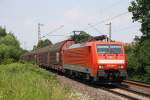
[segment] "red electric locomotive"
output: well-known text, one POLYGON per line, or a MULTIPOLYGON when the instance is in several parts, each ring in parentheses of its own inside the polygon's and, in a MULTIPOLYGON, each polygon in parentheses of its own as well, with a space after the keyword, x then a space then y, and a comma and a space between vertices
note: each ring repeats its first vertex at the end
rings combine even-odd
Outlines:
POLYGON ((70 76, 75 76, 81 78, 85 78, 89 80, 104 82, 112 81, 119 82, 127 78, 127 74, 126 70, 127 66, 125 50, 123 45, 125 45, 123 43, 119 42, 108 42, 96 41, 83 43, 79 44, 75 44, 75 42, 74 41, 69 39, 55 44, 50 46, 45 47, 31 52, 25 54, 21 56, 21 60, 24 61, 30 61, 35 63, 41 66, 49 67, 50 68, 64 73, 70 76))
POLYGON ((123 46, 124 44, 120 42, 101 42, 95 41, 97 42, 89 42, 81 44, 75 44, 68 48, 63 51, 63 66, 65 73, 71 73, 74 75, 80 76, 84 77, 88 79, 92 79, 95 81, 106 82, 111 81, 120 82, 125 79, 127 78, 127 70, 126 72, 127 67, 126 56, 124 46, 123 46))

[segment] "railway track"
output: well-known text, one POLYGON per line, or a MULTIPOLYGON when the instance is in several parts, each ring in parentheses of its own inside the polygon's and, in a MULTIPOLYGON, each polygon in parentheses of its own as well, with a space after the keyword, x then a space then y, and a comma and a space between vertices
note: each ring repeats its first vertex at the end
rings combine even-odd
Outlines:
MULTIPOLYGON (((131 89, 127 87, 125 87, 121 85, 104 85, 94 84, 87 82, 83 82, 82 80, 74 79, 76 80, 72 79, 71 80, 72 81, 76 81, 76 86, 77 84, 80 85, 79 87, 79 91, 83 91, 83 90, 90 93, 87 94, 92 97, 93 97, 93 93, 94 93, 98 94, 93 98, 97 98, 95 99, 91 99, 94 100, 102 100, 102 97, 101 99, 97 99, 98 96, 103 94, 101 92, 102 90, 106 92, 103 93, 107 92, 106 93, 105 95, 109 94, 110 95, 115 95, 119 97, 117 98, 121 97, 120 98, 119 100, 121 99, 123 100, 127 99, 128 100, 150 100, 150 96, 142 92, 136 91, 131 89), (80 88, 82 88, 82 86, 83 84, 85 89, 86 88, 85 90, 80 88), (87 90, 87 88, 94 88, 91 90, 87 90), (92 94, 91 92, 92 90, 92 94)), ((78 87, 78 86, 76 87, 77 89, 78 87)), ((110 99, 111 98, 107 99, 110 100, 110 99)), ((71 85, 73 86, 72 83, 71 85)), ((70 78, 68 79, 70 80, 70 78)), ((112 98, 111 100, 113 100, 112 98)), ((84 92, 83 93, 84 95, 84 92)))
POLYGON ((112 92, 123 97, 128 98, 126 99, 140 100, 150 100, 150 95, 149 94, 142 91, 142 92, 138 90, 130 89, 132 88, 125 87, 121 85, 117 86, 116 87, 116 88, 111 90, 110 92, 112 92))
MULTIPOLYGON (((150 100, 150 94, 148 93, 143 92, 136 90, 132 89, 121 84, 122 85, 118 84, 120 85, 113 85, 112 83, 111 87, 108 85, 104 85, 106 86, 95 84, 97 85, 85 82, 84 83, 97 88, 97 89, 101 89, 105 91, 109 92, 116 95, 129 100, 150 100)), ((140 86, 142 86, 141 84, 140 86)), ((148 86, 147 84, 146 86, 148 86)), ((144 87, 144 84, 143 85, 144 87)))
MULTIPOLYGON (((150 100, 150 96, 149 94, 142 91, 136 90, 130 87, 132 86, 129 86, 128 88, 129 82, 128 83, 123 82, 123 84, 124 85, 105 85, 95 84, 81 80, 82 79, 76 79, 67 77, 60 75, 57 73, 56 73, 59 79, 60 81, 61 79, 61 83, 66 84, 68 85, 66 86, 71 86, 71 87, 76 89, 80 92, 89 96, 93 98, 94 99, 89 99, 92 100, 101 100, 103 99, 108 100, 112 99, 110 100, 121 100, 119 99, 126 100, 124 99, 129 100, 150 100), (109 97, 111 96, 112 94, 113 99, 109 97), (108 94, 109 96, 108 98, 107 96, 108 94), (125 86, 124 83, 126 84, 125 86)), ((142 87, 144 85, 137 85, 142 87)), ((133 85, 134 83, 132 82, 131 84, 133 85)))
POLYGON ((141 97, 144 97, 142 98, 148 100, 150 100, 150 84, 148 84, 141 82, 133 81, 129 81, 125 80, 121 85, 114 85, 119 89, 121 90, 119 92, 123 90, 124 91, 129 92, 128 97, 129 95, 134 96, 134 99, 142 99, 141 97), (135 95, 136 93, 136 97, 135 95))
POLYGON ((146 88, 150 88, 150 84, 137 81, 134 81, 126 80, 124 81, 123 82, 123 83, 135 85, 146 88))
POLYGON ((128 86, 127 88, 123 87, 120 87, 129 91, 131 91, 140 95, 142 95, 150 98, 150 84, 145 83, 136 81, 128 81, 126 80, 122 83, 128 86))
POLYGON ((132 100, 139 100, 139 99, 130 95, 122 93, 123 92, 119 92, 122 90, 115 89, 111 89, 104 87, 99 89, 102 89, 109 92, 113 94, 121 97, 125 99, 132 100))

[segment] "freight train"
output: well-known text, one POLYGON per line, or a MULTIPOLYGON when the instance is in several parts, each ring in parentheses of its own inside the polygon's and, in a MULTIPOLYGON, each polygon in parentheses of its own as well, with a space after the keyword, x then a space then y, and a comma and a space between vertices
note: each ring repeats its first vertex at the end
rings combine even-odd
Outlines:
POLYGON ((74 40, 69 39, 64 41, 33 51, 28 53, 23 54, 21 57, 21 61, 31 61, 41 66, 47 67, 54 70, 61 72, 67 75, 84 79, 91 81, 106 83, 109 82, 119 82, 119 83, 126 79, 127 79, 127 63, 125 50, 124 45, 124 43, 120 42, 110 42, 94 41, 82 43, 75 44, 74 40))

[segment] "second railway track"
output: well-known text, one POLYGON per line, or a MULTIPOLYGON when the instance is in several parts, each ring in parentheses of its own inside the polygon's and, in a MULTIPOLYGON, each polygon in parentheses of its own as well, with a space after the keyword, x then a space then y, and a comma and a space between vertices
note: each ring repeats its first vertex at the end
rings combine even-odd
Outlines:
POLYGON ((145 96, 150 98, 150 84, 145 83, 136 81, 131 81, 125 80, 122 84, 127 86, 129 87, 125 87, 121 86, 120 88, 133 92, 138 94, 141 95, 145 96))
POLYGON ((72 86, 80 92, 82 92, 84 94, 88 95, 94 99, 91 100, 104 100, 102 99, 109 100, 116 100, 116 98, 117 97, 118 97, 117 99, 120 100, 120 99, 125 100, 125 99, 130 100, 150 100, 150 96, 142 92, 137 91, 130 89, 127 87, 121 87, 121 85, 116 86, 114 85, 103 85, 93 84, 86 82, 81 81, 83 80, 78 80, 78 79, 76 80, 72 79, 62 76, 59 76, 59 80, 60 78, 61 77, 61 81, 64 77, 65 81, 70 81, 72 82, 69 82, 69 84, 65 82, 65 84, 72 86), (113 98, 110 98, 110 96, 111 94, 113 98), (113 96, 113 95, 116 95, 115 99, 113 96), (108 95, 109 95, 109 97, 105 97, 108 95), (101 96, 104 95, 103 97, 101 96), (77 85, 74 85, 75 84, 77 85))
POLYGON ((135 85, 146 88, 150 88, 150 84, 137 81, 124 80, 123 83, 135 85))
MULTIPOLYGON (((82 93, 83 94, 87 95, 93 99, 88 99, 91 100, 104 100, 102 99, 109 100, 150 100, 150 96, 149 94, 142 91, 139 91, 139 88, 135 89, 130 87, 134 86, 132 84, 132 86, 126 83, 126 86, 124 82, 122 83, 124 84, 115 84, 109 85, 95 84, 81 80, 81 79, 74 78, 63 76, 60 74, 56 73, 58 77, 58 78, 61 82, 62 83, 70 87, 70 86, 74 89, 82 93)), ((148 88, 147 88, 148 90, 150 89, 148 88)), ((55 74, 55 71, 54 72, 55 74)))
POLYGON ((150 100, 150 94, 149 93, 144 91, 140 91, 139 89, 129 88, 131 87, 125 87, 122 85, 116 85, 118 86, 115 85, 116 88, 110 90, 115 93, 115 91, 117 95, 117 93, 120 94, 121 94, 121 96, 124 95, 122 96, 128 99, 141 100, 150 100))

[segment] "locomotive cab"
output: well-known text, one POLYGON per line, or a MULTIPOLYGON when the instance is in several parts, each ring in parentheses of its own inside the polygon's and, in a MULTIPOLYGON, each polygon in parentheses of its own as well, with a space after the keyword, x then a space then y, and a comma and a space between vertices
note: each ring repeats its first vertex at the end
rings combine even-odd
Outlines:
POLYGON ((125 79, 127 78, 127 74, 126 70, 127 66, 126 60, 126 56, 124 47, 122 43, 112 42, 109 42, 105 43, 97 43, 96 46, 97 63, 98 72, 98 76, 99 80, 103 81, 107 80, 108 81, 115 81, 119 82, 120 80, 120 82, 125 79))

